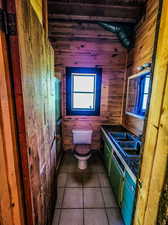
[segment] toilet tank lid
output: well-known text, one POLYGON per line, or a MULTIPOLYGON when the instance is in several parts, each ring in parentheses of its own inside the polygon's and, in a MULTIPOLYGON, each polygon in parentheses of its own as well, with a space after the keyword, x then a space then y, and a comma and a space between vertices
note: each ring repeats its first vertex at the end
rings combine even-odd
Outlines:
POLYGON ((78 129, 74 129, 73 128, 72 133, 92 133, 94 131, 90 130, 82 130, 78 129))

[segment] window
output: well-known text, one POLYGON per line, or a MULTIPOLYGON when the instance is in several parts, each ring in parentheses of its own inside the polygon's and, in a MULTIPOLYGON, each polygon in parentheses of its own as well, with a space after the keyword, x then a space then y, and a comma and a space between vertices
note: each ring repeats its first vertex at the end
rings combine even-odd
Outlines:
POLYGON ((66 106, 67 110, 67 115, 99 115, 100 113, 100 106, 101 86, 101 82, 102 70, 99 68, 84 68, 72 67, 68 67, 66 70, 66 98, 67 102, 66 106))

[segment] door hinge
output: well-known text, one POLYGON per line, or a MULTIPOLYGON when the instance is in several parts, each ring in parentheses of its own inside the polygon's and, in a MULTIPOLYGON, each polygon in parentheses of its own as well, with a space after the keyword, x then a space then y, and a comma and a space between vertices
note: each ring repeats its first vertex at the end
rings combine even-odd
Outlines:
POLYGON ((8 13, 4 10, 0 8, 0 31, 6 32, 4 33, 7 35, 16 35, 17 31, 16 22, 16 14, 10 13, 8 13))
POLYGON ((139 177, 138 182, 138 188, 141 189, 142 189, 143 183, 141 179, 139 177))

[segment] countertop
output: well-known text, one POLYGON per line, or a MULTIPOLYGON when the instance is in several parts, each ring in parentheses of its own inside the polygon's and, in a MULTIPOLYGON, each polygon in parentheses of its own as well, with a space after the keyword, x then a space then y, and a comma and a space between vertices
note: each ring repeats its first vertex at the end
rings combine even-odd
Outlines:
POLYGON ((118 156, 122 162, 124 164, 125 168, 130 175, 136 183, 136 178, 138 174, 140 162, 140 159, 138 158, 130 158, 125 156, 117 147, 115 143, 111 138, 109 134, 109 133, 113 131, 114 132, 127 132, 131 133, 128 130, 120 125, 103 125, 101 129, 103 133, 106 137, 108 140, 108 141, 112 146, 112 147, 115 151, 118 156))

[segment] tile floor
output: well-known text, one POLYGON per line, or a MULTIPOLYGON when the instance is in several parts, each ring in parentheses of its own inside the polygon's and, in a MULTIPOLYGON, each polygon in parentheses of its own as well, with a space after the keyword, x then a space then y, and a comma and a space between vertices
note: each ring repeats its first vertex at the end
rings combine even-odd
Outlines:
POLYGON ((77 160, 73 157, 71 153, 66 153, 64 157, 63 161, 57 180, 57 199, 54 216, 53 220, 52 225, 124 225, 121 218, 119 210, 114 197, 107 177, 105 173, 105 170, 101 161, 96 153, 93 154, 88 163, 88 167, 86 170, 82 171, 77 168, 77 160))

